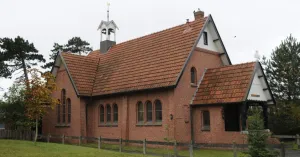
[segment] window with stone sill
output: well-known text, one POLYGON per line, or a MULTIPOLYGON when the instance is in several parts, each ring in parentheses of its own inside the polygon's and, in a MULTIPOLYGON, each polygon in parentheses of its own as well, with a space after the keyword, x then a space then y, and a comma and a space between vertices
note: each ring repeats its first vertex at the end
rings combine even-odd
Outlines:
POLYGON ((152 115, 153 111, 152 113, 153 110, 151 101, 147 101, 146 104, 146 118, 147 116, 146 120, 149 124, 150 121, 150 123, 154 121, 152 119, 152 115))
POLYGON ((143 123, 144 121, 144 106, 142 102, 140 100, 137 104, 137 122, 139 123, 143 123))
POLYGON ((99 107, 99 125, 104 124, 104 107, 105 106, 101 105, 99 107))
POLYGON ((192 67, 190 71, 191 83, 192 87, 194 85, 196 85, 197 79, 197 72, 195 67, 192 67))
POLYGON ((111 108, 110 104, 107 104, 106 107, 106 124, 111 124, 111 108))
POLYGON ((58 104, 56 105, 57 115, 57 124, 60 124, 61 119, 60 121, 60 118, 61 117, 60 113, 61 115, 60 110, 60 99, 58 99, 58 104))
POLYGON ((137 104, 137 125, 140 126, 156 126, 154 125, 160 126, 162 123, 162 104, 160 100, 156 99, 153 105, 151 101, 148 100, 143 104, 140 100, 137 104))
POLYGON ((67 121, 69 125, 71 122, 71 100, 69 97, 67 100, 67 118, 68 116, 67 121))
POLYGON ((155 103, 155 122, 160 123, 162 122, 162 104, 160 100, 155 100, 154 105, 155 103))
POLYGON ((113 122, 114 124, 118 124, 118 106, 119 105, 115 104, 113 106, 113 122))
POLYGON ((210 112, 206 110, 202 111, 202 131, 210 131, 210 112))

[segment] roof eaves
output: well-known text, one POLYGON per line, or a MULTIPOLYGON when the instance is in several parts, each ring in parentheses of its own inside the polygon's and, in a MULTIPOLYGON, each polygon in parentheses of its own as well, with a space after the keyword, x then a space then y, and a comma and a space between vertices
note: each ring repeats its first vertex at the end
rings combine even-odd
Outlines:
POLYGON ((62 52, 58 52, 55 56, 54 62, 50 72, 52 73, 54 69, 56 60, 57 60, 57 58, 60 54, 62 52))
POLYGON ((258 62, 256 62, 254 68, 251 78, 250 82, 249 83, 247 88, 247 92, 244 97, 243 100, 243 101, 247 101, 247 98, 249 94, 251 87, 252 84, 255 76, 255 74, 258 68, 258 62))
POLYGON ((60 58, 61 56, 62 63, 63 63, 65 67, 69 77, 71 81, 73 87, 75 91, 77 96, 79 97, 79 93, 75 84, 74 80, 73 80, 69 70, 65 61, 61 53, 59 53, 60 58))
POLYGON ((204 28, 208 25, 209 21, 209 18, 207 18, 204 25, 203 25, 201 30, 196 41, 195 42, 186 60, 181 71, 176 80, 175 87, 177 86, 186 67, 188 62, 190 59, 192 55, 192 54, 194 51, 200 39, 202 34, 203 34, 204 30, 204 28))
POLYGON ((257 63, 259 67, 260 68, 261 68, 264 78, 265 81, 268 89, 270 91, 271 97, 274 103, 275 106, 276 104, 276 102, 270 87, 265 75, 264 70, 260 62, 257 62, 257 63))

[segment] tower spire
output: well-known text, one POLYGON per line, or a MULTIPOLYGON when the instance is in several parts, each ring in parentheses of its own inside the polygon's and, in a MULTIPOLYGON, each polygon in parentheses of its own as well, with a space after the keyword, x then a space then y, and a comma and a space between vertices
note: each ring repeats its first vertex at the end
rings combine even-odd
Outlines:
POLYGON ((107 2, 107 22, 109 22, 109 8, 110 4, 111 3, 107 2))

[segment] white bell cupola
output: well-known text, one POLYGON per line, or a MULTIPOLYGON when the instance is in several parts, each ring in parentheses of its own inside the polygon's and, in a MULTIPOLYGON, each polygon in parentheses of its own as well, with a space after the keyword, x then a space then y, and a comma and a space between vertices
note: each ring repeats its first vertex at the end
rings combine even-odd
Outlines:
POLYGON ((109 20, 109 2, 108 4, 107 17, 107 21, 102 20, 97 30, 100 30, 100 52, 102 53, 106 53, 109 49, 111 47, 116 44, 116 31, 118 28, 114 21, 113 20, 109 20))

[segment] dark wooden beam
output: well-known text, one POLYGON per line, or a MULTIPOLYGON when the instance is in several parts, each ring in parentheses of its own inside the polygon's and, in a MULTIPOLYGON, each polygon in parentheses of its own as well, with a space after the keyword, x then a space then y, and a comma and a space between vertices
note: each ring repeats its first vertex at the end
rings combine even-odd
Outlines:
POLYGON ((213 42, 219 41, 221 39, 217 38, 219 39, 214 39, 213 42))
POLYGON ((264 91, 268 90, 268 88, 263 88, 263 92, 264 91))
POLYGON ((262 78, 263 76, 264 75, 259 75, 258 78, 262 78))
POLYGON ((55 68, 60 68, 60 66, 54 65, 55 68))

